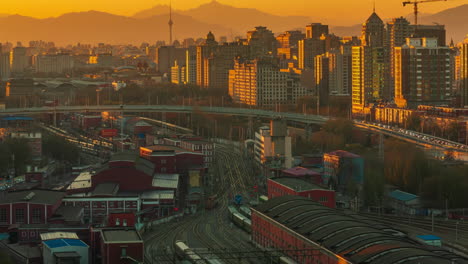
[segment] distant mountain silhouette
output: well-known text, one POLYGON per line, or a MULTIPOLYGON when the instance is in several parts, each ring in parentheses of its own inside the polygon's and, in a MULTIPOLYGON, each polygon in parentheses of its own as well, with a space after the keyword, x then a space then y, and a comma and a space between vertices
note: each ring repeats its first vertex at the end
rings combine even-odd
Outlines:
MULTIPOLYGON (((56 18, 38 19, 16 15, 0 18, 0 41, 18 41, 27 42, 31 40, 40 40, 53 41, 60 45, 79 42, 84 43, 97 43, 101 42, 117 44, 149 42, 153 43, 159 40, 168 40, 168 29, 167 22, 169 19, 167 14, 155 16, 143 19, 138 19, 101 12, 93 11, 88 12, 68 13, 56 18)), ((175 37, 179 39, 190 37, 201 37, 206 35, 210 30, 217 34, 229 32, 229 29, 219 25, 211 25, 201 22, 190 17, 178 14, 174 14, 174 20, 178 21, 174 26, 175 37)))
MULTIPOLYGON (((149 9, 142 10, 138 12, 131 17, 139 19, 148 18, 154 16, 161 15, 169 13, 169 5, 157 5, 149 9)), ((176 10, 172 10, 175 12, 180 13, 180 12, 176 10)))
POLYGON ((467 20, 468 12, 468 3, 460 6, 448 9, 434 14, 421 17, 421 24, 432 24, 437 23, 445 26, 447 33, 447 43, 449 43, 451 37, 455 42, 459 42, 463 40, 466 34, 468 34, 468 18, 467 20))
MULTIPOLYGON (((266 13, 253 8, 239 8, 228 5, 222 4, 216 1, 201 5, 196 8, 184 11, 180 10, 174 10, 174 12, 191 17, 199 21, 209 24, 217 24, 222 25, 232 30, 233 34, 235 33, 245 35, 246 31, 253 29, 256 26, 266 26, 274 32, 281 32, 297 28, 305 28, 305 25, 312 22, 317 22, 308 17, 302 16, 279 16, 266 13)), ((153 8, 139 12, 132 17, 143 18, 152 16, 153 14, 157 15, 166 12, 167 14, 169 7, 167 6, 155 6, 153 8)), ((231 32, 227 32, 223 35, 231 35, 231 32)), ((173 21, 177 24, 176 20, 173 21)))
MULTIPOLYGON (((129 17, 94 11, 70 13, 54 18, 39 19, 18 15, 10 15, 4 18, 0 13, 0 41, 7 41, 14 42, 18 41, 27 42, 31 40, 38 40, 53 41, 60 45, 80 42, 85 43, 97 43, 102 42, 116 44, 149 42, 153 43, 158 40, 168 40, 168 6, 160 5, 147 10, 139 12, 133 16, 129 17)), ((260 25, 267 27, 276 33, 294 29, 304 29, 306 24, 313 22, 320 22, 320 19, 313 19, 302 16, 279 16, 270 14, 251 8, 237 8, 214 1, 186 11, 174 10, 173 17, 174 23, 174 38, 180 40, 190 37, 204 37, 210 29, 217 36, 246 36, 246 31, 260 25)), ((468 32, 468 20, 466 16, 468 12, 468 5, 461 6, 445 10, 435 14, 421 16, 421 24, 431 24, 435 22, 446 25, 447 33, 447 39, 453 38, 456 42, 461 41, 468 32)), ((361 24, 348 26, 331 26, 330 31, 340 36, 360 35, 361 24)))

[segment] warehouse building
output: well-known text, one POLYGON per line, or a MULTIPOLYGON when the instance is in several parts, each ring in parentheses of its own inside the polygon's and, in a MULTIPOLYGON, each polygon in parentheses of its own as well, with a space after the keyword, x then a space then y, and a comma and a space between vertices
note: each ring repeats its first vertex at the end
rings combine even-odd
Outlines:
POLYGON ((350 214, 323 206, 307 198, 296 196, 282 196, 273 199, 252 209, 252 241, 260 247, 277 249, 299 263, 356 264, 384 264, 407 263, 442 264, 453 264, 468 263, 467 259, 436 247, 426 246, 410 239, 400 231, 388 226, 362 216, 350 214))
POLYGON ((336 204, 335 197, 335 191, 333 190, 326 189, 320 186, 301 179, 285 177, 280 178, 276 178, 268 179, 268 199, 288 195, 293 195, 305 197, 317 202, 321 203, 323 205, 331 208, 335 208, 336 204))

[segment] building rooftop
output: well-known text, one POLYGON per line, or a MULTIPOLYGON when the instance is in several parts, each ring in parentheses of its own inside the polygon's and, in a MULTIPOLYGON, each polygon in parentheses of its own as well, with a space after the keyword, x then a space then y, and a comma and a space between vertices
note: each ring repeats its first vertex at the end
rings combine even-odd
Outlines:
POLYGON ((10 192, 5 195, 3 199, 1 199, 0 203, 21 203, 44 204, 53 205, 58 203, 65 195, 67 193, 58 191, 46 190, 32 189, 34 190, 18 191, 10 192))
POLYGON ((46 241, 44 240, 62 239, 79 239, 76 233, 72 232, 51 232, 47 233, 44 233, 40 234, 41 240, 46 241))
POLYGON ((77 189, 90 188, 92 185, 91 181, 92 175, 90 172, 83 172, 79 174, 75 179, 67 188, 69 190, 77 189))
POLYGON ((413 194, 398 190, 395 190, 391 192, 390 191, 389 196, 397 200, 404 201, 409 201, 413 200, 417 198, 419 198, 419 196, 413 194))
POLYGON ((137 231, 133 229, 109 229, 107 230, 102 230, 102 236, 104 243, 143 243, 143 241, 141 237, 137 231))
POLYGON ((347 151, 341 150, 337 150, 332 152, 326 153, 326 155, 333 155, 341 157, 355 158, 359 158, 360 156, 356 154, 347 151))
POLYGON ((156 156, 159 154, 157 153, 169 152, 173 152, 177 154, 188 153, 196 155, 203 155, 202 153, 196 152, 191 151, 186 149, 171 145, 152 145, 154 146, 143 147, 140 149, 145 149, 154 153, 150 154, 152 156, 156 156))
POLYGON ((115 154, 110 158, 110 162, 116 162, 120 161, 131 162, 135 162, 139 155, 133 152, 120 152, 115 154))
POLYGON ((84 209, 83 207, 64 205, 62 205, 55 211, 54 216, 58 216, 63 218, 66 222, 73 222, 80 221, 82 216, 84 213, 84 209))
POLYGON ((169 200, 174 199, 174 191, 172 190, 150 190, 152 191, 147 191, 141 194, 141 199, 146 200, 158 200, 165 199, 169 200))
POLYGON ((302 167, 296 167, 292 168, 283 170, 283 173, 298 177, 309 176, 320 176, 320 173, 317 172, 313 170, 302 167))
POLYGON ((115 196, 118 192, 119 188, 119 184, 117 183, 101 183, 103 184, 98 184, 94 189, 92 193, 93 196, 115 196))
POLYGON ((348 260, 352 263, 381 264, 402 263, 438 263, 442 264, 459 263, 466 263, 466 260, 459 256, 439 248, 424 246, 415 241, 410 239, 402 232, 384 224, 357 214, 351 214, 347 212, 326 207, 305 197, 295 196, 280 196, 272 199, 250 210, 263 214, 293 232, 321 245, 324 250, 348 260), (456 262, 462 259, 462 262, 456 262))
POLYGON ((178 187, 179 181, 179 174, 155 174, 153 178, 152 185, 154 187, 168 188, 175 189, 178 187))
POLYGON ((70 239, 66 238, 64 239, 61 238, 57 239, 50 239, 52 240, 43 241, 43 242, 47 247, 52 248, 66 247, 70 246, 75 247, 89 247, 84 242, 78 239, 70 239))
POLYGON ((327 189, 322 187, 300 179, 287 177, 282 177, 280 178, 273 178, 268 180, 270 180, 278 183, 291 189, 298 192, 314 190, 329 190, 327 189))

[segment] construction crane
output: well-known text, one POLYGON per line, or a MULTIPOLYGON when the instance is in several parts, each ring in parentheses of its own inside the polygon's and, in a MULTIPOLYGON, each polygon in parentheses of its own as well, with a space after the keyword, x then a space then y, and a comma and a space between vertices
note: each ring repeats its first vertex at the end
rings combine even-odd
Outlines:
POLYGON ((431 2, 444 1, 448 1, 446 0, 420 0, 418 1, 406 1, 402 3, 404 7, 405 6, 411 4, 413 4, 414 8, 415 24, 416 26, 418 23, 418 4, 423 3, 431 2))

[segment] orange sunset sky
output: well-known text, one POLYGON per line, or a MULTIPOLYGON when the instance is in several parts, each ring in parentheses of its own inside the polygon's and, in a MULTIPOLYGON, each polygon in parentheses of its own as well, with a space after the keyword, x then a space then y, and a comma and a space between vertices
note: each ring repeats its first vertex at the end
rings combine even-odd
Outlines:
MULTIPOLYGON (((279 15, 301 15, 324 20, 330 23, 354 23, 361 22, 370 14, 374 0, 324 0, 324 1, 312 0, 218 0, 218 2, 239 7, 249 7, 258 9, 267 12, 279 15)), ((2 0, 0 13, 13 14, 17 14, 41 18, 61 15, 62 13, 96 10, 122 15, 130 16, 137 12, 151 7, 157 5, 164 5, 169 3, 169 0, 2 0)), ((383 18, 389 18, 408 14, 412 12, 412 6, 402 7, 401 0, 375 0, 377 12, 383 18)), ((468 4, 468 0, 449 0, 445 2, 437 2, 420 5, 420 12, 425 13, 434 13, 449 8, 464 4, 468 4)), ((173 5, 175 9, 190 9, 211 1, 212 0, 173 0, 173 5)))

